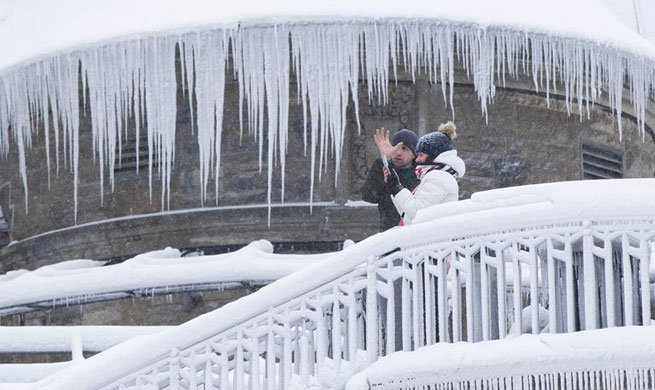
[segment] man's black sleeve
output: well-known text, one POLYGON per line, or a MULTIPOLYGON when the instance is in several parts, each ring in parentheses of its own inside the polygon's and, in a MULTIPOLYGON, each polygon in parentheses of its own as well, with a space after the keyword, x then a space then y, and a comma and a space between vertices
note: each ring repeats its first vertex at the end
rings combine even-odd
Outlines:
POLYGON ((387 190, 385 185, 381 159, 377 158, 369 170, 366 180, 361 190, 362 199, 367 202, 379 204, 381 197, 387 195, 387 190))

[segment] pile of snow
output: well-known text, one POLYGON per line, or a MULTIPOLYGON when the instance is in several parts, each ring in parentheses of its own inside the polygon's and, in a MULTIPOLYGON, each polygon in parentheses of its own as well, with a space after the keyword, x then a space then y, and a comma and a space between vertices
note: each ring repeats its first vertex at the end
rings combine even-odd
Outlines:
POLYGON ((30 310, 21 306, 47 301, 54 303, 82 303, 96 295, 119 296, 122 292, 160 288, 165 292, 167 287, 200 284, 215 284, 226 287, 243 282, 266 284, 313 264, 320 262, 332 254, 296 255, 274 254, 272 244, 264 239, 254 242, 234 252, 218 255, 190 257, 181 257, 180 250, 168 248, 163 250, 142 254, 116 265, 102 266, 105 262, 89 260, 75 260, 42 267, 34 271, 19 270, 10 272, 0 277, 0 312, 9 313, 30 310))
POLYGON ((563 334, 522 335, 499 340, 474 343, 442 343, 422 348, 412 352, 397 352, 382 358, 351 379, 346 386, 347 390, 384 389, 413 389, 428 386, 443 388, 508 389, 549 388, 558 388, 557 383, 563 381, 579 383, 578 388, 592 388, 582 385, 591 378, 606 389, 620 376, 631 385, 617 388, 650 389, 648 382, 641 382, 646 376, 653 373, 655 357, 655 331, 651 326, 614 328, 563 334), (532 387, 533 380, 539 382, 542 387, 532 387))

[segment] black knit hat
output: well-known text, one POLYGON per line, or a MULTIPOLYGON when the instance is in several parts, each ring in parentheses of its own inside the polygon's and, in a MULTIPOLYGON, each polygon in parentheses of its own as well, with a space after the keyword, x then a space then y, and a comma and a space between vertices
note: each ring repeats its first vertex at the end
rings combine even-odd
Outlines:
POLYGON ((439 154, 453 149, 453 144, 450 138, 444 133, 437 131, 422 136, 418 141, 416 148, 416 154, 421 153, 426 153, 429 157, 429 162, 432 162, 439 154))
POLYGON ((417 155, 416 151, 416 147, 418 139, 418 136, 413 131, 406 129, 402 129, 397 131, 392 138, 391 142, 392 146, 396 146, 398 143, 403 142, 403 145, 410 149, 415 156, 417 155))

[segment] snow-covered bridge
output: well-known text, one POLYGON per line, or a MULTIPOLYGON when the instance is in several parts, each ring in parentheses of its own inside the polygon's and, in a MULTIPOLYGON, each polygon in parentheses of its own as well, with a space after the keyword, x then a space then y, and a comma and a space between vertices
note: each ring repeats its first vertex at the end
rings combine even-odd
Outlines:
MULTIPOLYGON (((381 233, 352 246, 317 265, 304 268, 248 296, 173 329, 127 342, 64 370, 34 385, 50 389, 139 389, 172 388, 203 389, 239 389, 342 388, 350 376, 397 350, 411 351, 434 343, 471 342, 500 339, 523 333, 564 333, 619 326, 651 326, 655 232, 655 182, 651 179, 614 181, 555 183, 477 193, 470 200, 433 207, 422 214, 418 224, 381 233)), ((653 353, 645 339, 643 354, 653 353)), ((606 355, 609 363, 613 356, 626 360, 624 355, 606 355)), ((495 388, 491 380, 480 385, 495 388)), ((502 366, 494 377, 503 377, 502 366)))

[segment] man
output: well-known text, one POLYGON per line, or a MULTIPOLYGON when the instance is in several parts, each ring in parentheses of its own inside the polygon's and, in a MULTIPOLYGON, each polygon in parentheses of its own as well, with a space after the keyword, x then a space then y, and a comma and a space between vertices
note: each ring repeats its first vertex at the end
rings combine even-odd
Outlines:
POLYGON ((389 142, 389 132, 382 128, 375 131, 374 140, 382 157, 377 159, 371 167, 364 185, 361 190, 363 200, 372 203, 378 204, 378 208, 380 223, 380 232, 398 225, 400 217, 392 201, 390 189, 386 184, 384 178, 382 158, 387 159, 390 168, 393 168, 404 188, 413 189, 418 185, 419 181, 414 171, 415 165, 417 136, 413 131, 405 129, 399 130, 389 142))

